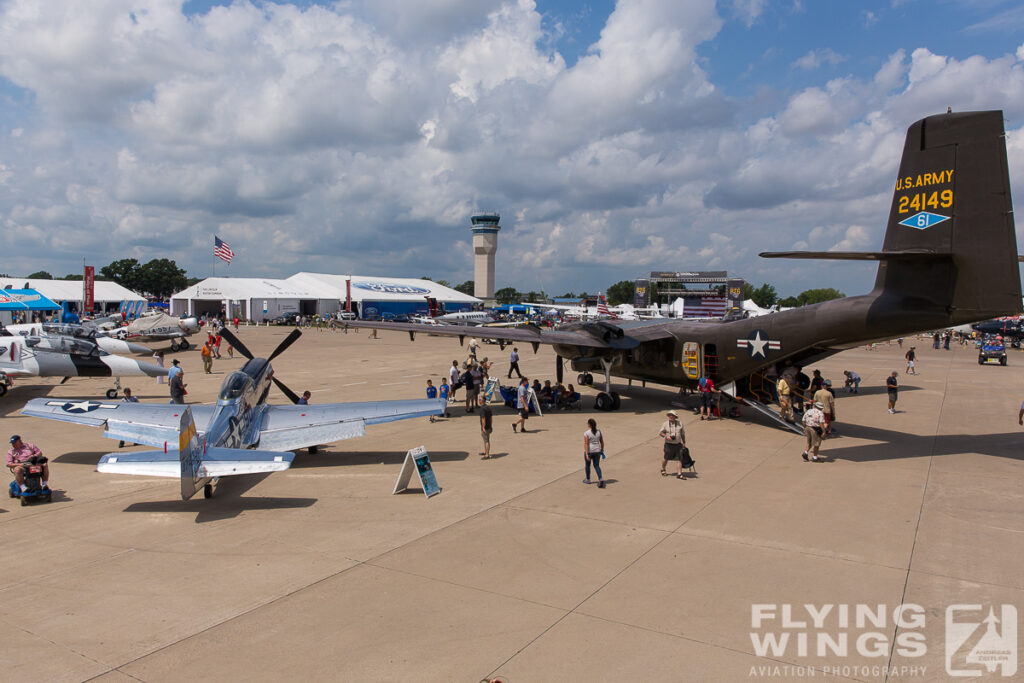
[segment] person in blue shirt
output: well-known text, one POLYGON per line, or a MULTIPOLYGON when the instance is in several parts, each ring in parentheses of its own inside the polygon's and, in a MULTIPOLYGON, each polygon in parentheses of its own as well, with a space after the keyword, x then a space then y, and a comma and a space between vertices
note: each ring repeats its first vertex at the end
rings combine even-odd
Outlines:
POLYGON ((307 390, 303 392, 303 393, 297 403, 299 405, 308 405, 309 401, 311 397, 311 392, 307 390))
POLYGON ((507 378, 511 379, 512 372, 515 371, 518 377, 522 380, 522 375, 519 368, 519 359, 518 348, 514 347, 510 355, 510 366, 507 378))
MULTIPOLYGON (((432 380, 428 379, 426 382, 426 397, 429 399, 436 399, 438 395, 438 389, 432 385, 432 380)), ((433 423, 435 421, 435 417, 432 414, 429 418, 429 422, 433 423)))
POLYGON ((445 401, 443 417, 447 418, 450 417, 448 410, 449 386, 446 379, 442 378, 439 390, 439 396, 445 401))

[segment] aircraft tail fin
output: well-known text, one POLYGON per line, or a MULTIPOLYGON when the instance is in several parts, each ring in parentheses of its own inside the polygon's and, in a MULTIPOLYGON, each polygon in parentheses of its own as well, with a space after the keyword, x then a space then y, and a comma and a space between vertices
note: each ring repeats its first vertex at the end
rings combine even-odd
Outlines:
POLYGON ((930 252, 932 259, 915 258, 881 262, 876 279, 875 289, 905 298, 907 305, 945 306, 953 324, 1021 312, 1021 289, 1002 111, 946 113, 917 121, 908 130, 882 252, 930 252))
POLYGON ((781 252, 761 254, 767 257, 810 258, 880 261, 874 291, 890 310, 904 310, 937 325, 947 326, 1022 312, 1021 288, 1002 111, 983 111, 935 115, 915 122, 908 130, 882 250, 878 252, 781 252))
POLYGON ((104 454, 97 467, 98 472, 151 476, 174 477, 180 478, 182 500, 188 500, 212 479, 226 476, 281 471, 290 467, 294 457, 292 452, 241 449, 218 447, 207 447, 206 439, 198 435, 191 410, 187 407, 182 414, 180 421, 178 449, 104 454))

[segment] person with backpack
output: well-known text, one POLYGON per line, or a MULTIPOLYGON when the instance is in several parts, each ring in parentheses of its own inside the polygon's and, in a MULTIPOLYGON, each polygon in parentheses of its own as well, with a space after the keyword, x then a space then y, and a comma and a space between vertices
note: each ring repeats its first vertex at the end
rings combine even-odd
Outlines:
POLYGON ((677 479, 685 480, 683 472, 685 467, 691 467, 695 462, 690 458, 689 451, 685 443, 685 432, 676 412, 670 409, 667 414, 667 421, 662 424, 659 434, 664 439, 663 458, 661 466, 661 476, 669 476, 666 469, 669 460, 674 460, 678 461, 677 479))
POLYGON ((594 469, 594 472, 598 479, 598 488, 605 488, 605 484, 600 466, 600 460, 604 457, 604 451, 605 445, 602 432, 597 429, 596 421, 592 418, 587 420, 589 429, 584 433, 585 473, 584 484, 590 484, 591 465, 594 469))
POLYGON ((713 380, 707 377, 701 376, 698 381, 698 390, 700 398, 701 412, 701 420, 710 420, 713 414, 711 408, 713 401, 715 388, 713 380))
POLYGON ((806 440, 806 445, 802 455, 803 461, 820 461, 819 452, 825 425, 825 418, 823 412, 823 403, 816 402, 804 413, 803 422, 806 440))

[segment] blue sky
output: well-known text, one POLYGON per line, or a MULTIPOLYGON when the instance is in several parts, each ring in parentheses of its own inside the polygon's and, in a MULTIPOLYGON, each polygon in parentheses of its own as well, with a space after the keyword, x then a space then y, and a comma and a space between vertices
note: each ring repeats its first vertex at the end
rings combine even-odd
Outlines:
POLYGON ((900 0, 872 3, 748 0, 594 0, 583 2, 536 0, 359 0, 269 3, 156 0, 51 0, 45 13, 31 0, 0 0, 0 222, 9 273, 77 271, 83 257, 99 266, 119 257, 174 258, 194 276, 208 275, 213 233, 229 241, 238 256, 227 272, 237 276, 283 277, 300 270, 403 276, 426 275, 458 283, 473 276, 467 219, 479 208, 503 213, 496 282, 525 289, 595 291, 653 270, 726 269, 757 284, 771 281, 785 295, 828 284, 852 294, 869 289, 874 270, 862 264, 786 264, 757 259, 756 252, 777 249, 871 249, 879 247, 904 132, 914 120, 952 107, 1004 109, 1014 192, 1021 198, 1024 169, 1024 5, 1003 0, 900 0))

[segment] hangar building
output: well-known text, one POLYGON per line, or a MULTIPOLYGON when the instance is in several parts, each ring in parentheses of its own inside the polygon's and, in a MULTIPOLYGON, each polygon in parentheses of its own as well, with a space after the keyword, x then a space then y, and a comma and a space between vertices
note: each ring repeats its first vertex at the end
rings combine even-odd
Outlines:
POLYGON ((405 278, 355 276, 302 272, 285 279, 239 278, 208 278, 174 295, 171 299, 171 315, 186 316, 217 315, 223 310, 230 316, 259 322, 273 319, 290 312, 297 312, 303 315, 329 314, 345 309, 346 300, 350 298, 352 309, 360 318, 375 319, 387 314, 426 314, 428 310, 428 297, 436 299, 448 312, 469 310, 482 303, 479 299, 428 280, 405 278))

